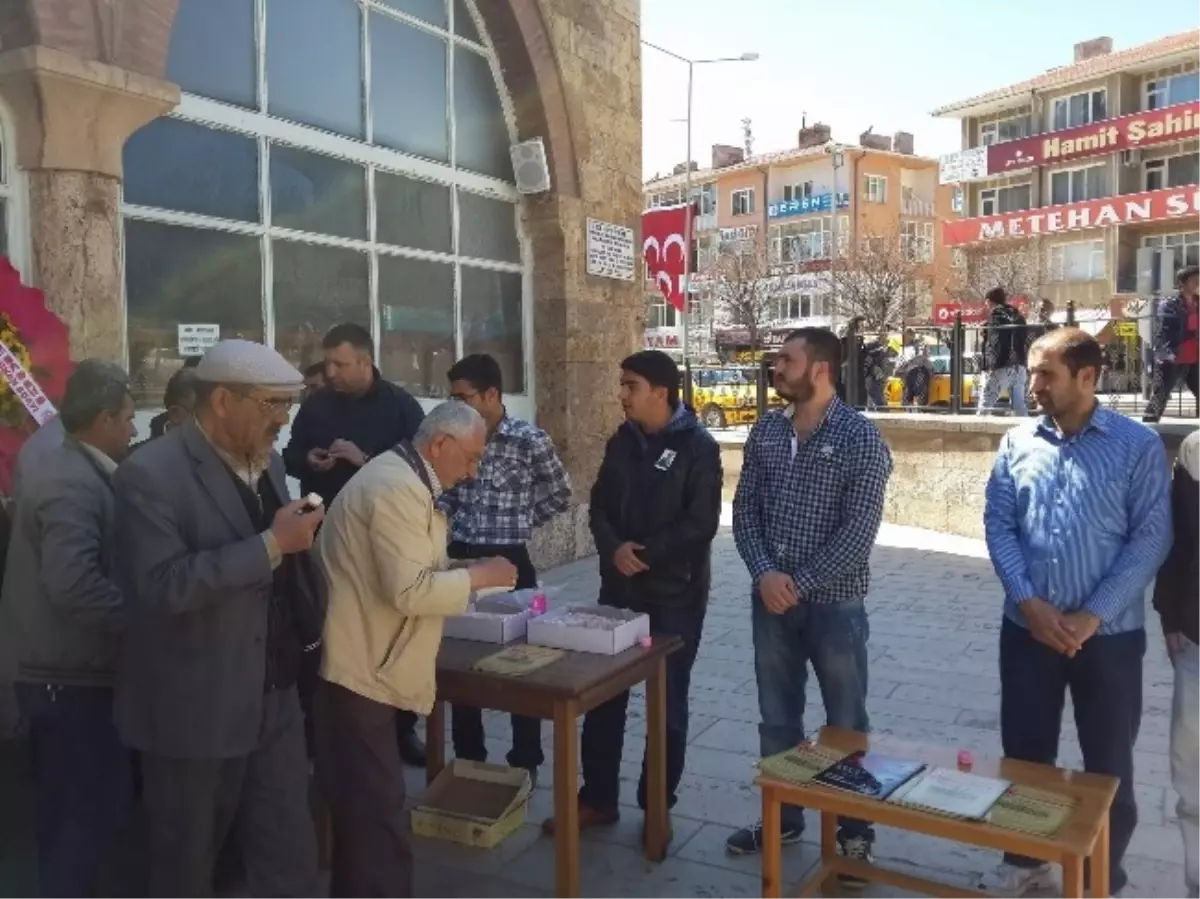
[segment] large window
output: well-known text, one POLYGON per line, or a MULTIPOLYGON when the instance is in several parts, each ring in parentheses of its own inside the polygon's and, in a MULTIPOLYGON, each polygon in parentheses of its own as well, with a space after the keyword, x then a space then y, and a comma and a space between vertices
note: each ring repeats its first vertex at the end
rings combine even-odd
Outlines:
POLYGON ((903 221, 901 225, 900 248, 904 258, 910 261, 920 263, 929 263, 933 261, 934 243, 934 222, 903 221))
POLYGON ((1153 110, 1173 105, 1200 100, 1200 72, 1194 71, 1166 77, 1147 79, 1144 86, 1145 96, 1145 110, 1153 110))
POLYGON ((1110 195, 1107 163, 1080 168, 1053 172, 1050 175, 1050 203, 1056 205, 1103 198, 1110 195))
MULTIPOLYGON (((1193 231, 1166 235, 1147 236, 1142 239, 1142 246, 1155 249, 1153 266, 1155 290, 1164 289, 1158 282, 1161 263, 1161 254, 1167 249, 1173 254, 1173 268, 1176 273, 1186 266, 1200 266, 1200 234, 1193 231)), ((1164 288, 1169 290, 1175 287, 1173 278, 1172 283, 1164 288)))
POLYGON ((1200 183, 1200 156, 1196 153, 1187 153, 1176 156, 1144 162, 1145 187, 1147 191, 1171 187, 1176 187, 1200 183))
POLYGON ((516 413, 528 415, 525 293, 528 263, 519 234, 518 199, 508 152, 512 136, 494 53, 484 38, 474 0, 182 0, 172 33, 167 74, 184 92, 173 116, 153 121, 129 138, 125 152, 125 253, 130 367, 140 405, 159 405, 166 379, 181 366, 177 330, 183 324, 216 325, 221 337, 239 336, 268 341, 299 367, 319 359, 321 336, 334 323, 352 320, 372 329, 382 374, 424 398, 446 395, 446 370, 464 352, 489 352, 499 360, 516 413))
MULTIPOLYGON (((770 260, 772 264, 791 262, 806 262, 830 258, 833 247, 832 234, 832 217, 809 217, 809 218, 772 227, 770 234, 770 260)), ((849 233, 849 216, 838 216, 838 248, 845 246, 849 233)))
POLYGON ((867 174, 864 179, 865 193, 865 201, 872 203, 886 203, 887 199, 887 178, 883 176, 873 175, 867 174))
POLYGON ((1003 188, 990 188, 981 190, 979 194, 980 204, 979 214, 984 217, 1029 209, 1031 204, 1031 185, 1025 184, 1003 188))
POLYGON ((980 144, 984 146, 1023 138, 1029 135, 1029 116, 1021 116, 998 121, 987 122, 979 125, 980 144))
POLYGON ((1052 130, 1056 131, 1086 125, 1106 119, 1106 92, 1103 88, 1054 99, 1052 108, 1053 112, 1052 130))
POLYGON ((1092 240, 1081 242, 1055 245, 1047 249, 1048 282, 1076 282, 1100 280, 1106 277, 1104 240, 1092 240))
POLYGON ((736 190, 731 193, 731 214, 734 216, 741 216, 753 214, 754 210, 754 191, 751 187, 744 189, 736 190))
POLYGON ((790 202, 794 200, 809 199, 813 196, 814 183, 811 180, 795 183, 783 186, 783 198, 784 202, 790 202))

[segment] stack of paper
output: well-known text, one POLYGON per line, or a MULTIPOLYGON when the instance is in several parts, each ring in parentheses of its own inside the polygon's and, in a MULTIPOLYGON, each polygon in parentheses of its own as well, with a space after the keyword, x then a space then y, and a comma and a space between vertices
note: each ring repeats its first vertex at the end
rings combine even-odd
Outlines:
POLYGON ((986 777, 944 768, 931 768, 896 790, 888 800, 893 803, 958 818, 979 820, 984 818, 996 802, 1010 788, 1010 781, 986 777))

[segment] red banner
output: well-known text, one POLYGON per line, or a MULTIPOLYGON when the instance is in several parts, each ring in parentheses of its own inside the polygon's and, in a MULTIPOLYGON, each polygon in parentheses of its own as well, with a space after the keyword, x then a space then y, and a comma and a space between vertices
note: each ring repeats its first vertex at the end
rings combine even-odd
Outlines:
POLYGON ((642 220, 645 264, 651 280, 655 281, 668 302, 679 311, 683 311, 685 304, 683 282, 687 263, 686 240, 689 206, 682 205, 673 207, 661 207, 645 211, 642 220))
POLYGON ((1094 123, 1089 125, 990 145, 987 150, 987 172, 991 175, 1094 156, 1109 154, 1117 151, 1200 137, 1200 102, 1192 102, 1094 123))
POLYGON ((943 225, 943 241, 945 246, 957 246, 994 240, 1017 239, 1119 225, 1156 222, 1195 216, 1200 213, 1200 191, 1194 186, 1183 188, 1169 188, 1151 192, 1122 195, 1102 199, 991 216, 946 221, 943 225))
MULTIPOLYGON (((986 302, 965 304, 953 302, 938 302, 933 305, 931 320, 935 325, 949 327, 953 326, 956 313, 961 312, 963 325, 986 323, 991 312, 986 302)), ((1011 300, 1011 304, 1025 315, 1028 304, 1028 297, 1019 295, 1011 300)))

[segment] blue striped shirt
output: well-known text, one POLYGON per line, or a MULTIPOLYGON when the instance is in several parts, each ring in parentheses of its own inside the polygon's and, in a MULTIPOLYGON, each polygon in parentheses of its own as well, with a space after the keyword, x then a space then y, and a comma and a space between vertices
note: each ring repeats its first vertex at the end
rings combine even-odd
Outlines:
POLYGON ((1048 417, 1027 421, 1010 430, 1002 439, 987 487, 984 520, 988 551, 1006 594, 1005 615, 1017 624, 1027 626, 1018 603, 1037 596, 1065 612, 1086 610, 1100 618, 1099 634, 1114 634, 1143 628, 1145 618, 1144 593, 1168 552, 1172 537, 1168 466, 1160 437, 1145 425, 1098 406, 1087 425, 1077 434, 1063 437, 1048 417))

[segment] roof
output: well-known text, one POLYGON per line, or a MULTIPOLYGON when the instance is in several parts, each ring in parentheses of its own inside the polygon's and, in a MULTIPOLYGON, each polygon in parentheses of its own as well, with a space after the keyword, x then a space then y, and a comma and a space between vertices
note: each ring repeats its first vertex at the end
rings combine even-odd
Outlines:
POLYGON ((936 117, 966 112, 974 107, 1038 91, 1067 86, 1129 69, 1143 68, 1155 60, 1200 48, 1200 30, 1193 30, 1162 38, 1130 48, 1094 57, 1069 65, 1051 69, 1033 78, 935 109, 931 114, 936 117))
MULTIPOLYGON (((715 169, 710 168, 692 170, 691 177, 693 185, 707 183, 725 175, 769 166, 796 162, 810 157, 815 158, 826 156, 834 145, 846 153, 857 151, 863 154, 874 154, 912 160, 932 166, 937 164, 937 160, 931 157, 882 150, 830 141, 811 147, 786 149, 752 156, 740 163, 715 169)), ((645 181, 643 187, 644 191, 661 190, 685 185, 687 173, 683 172, 645 181)))

